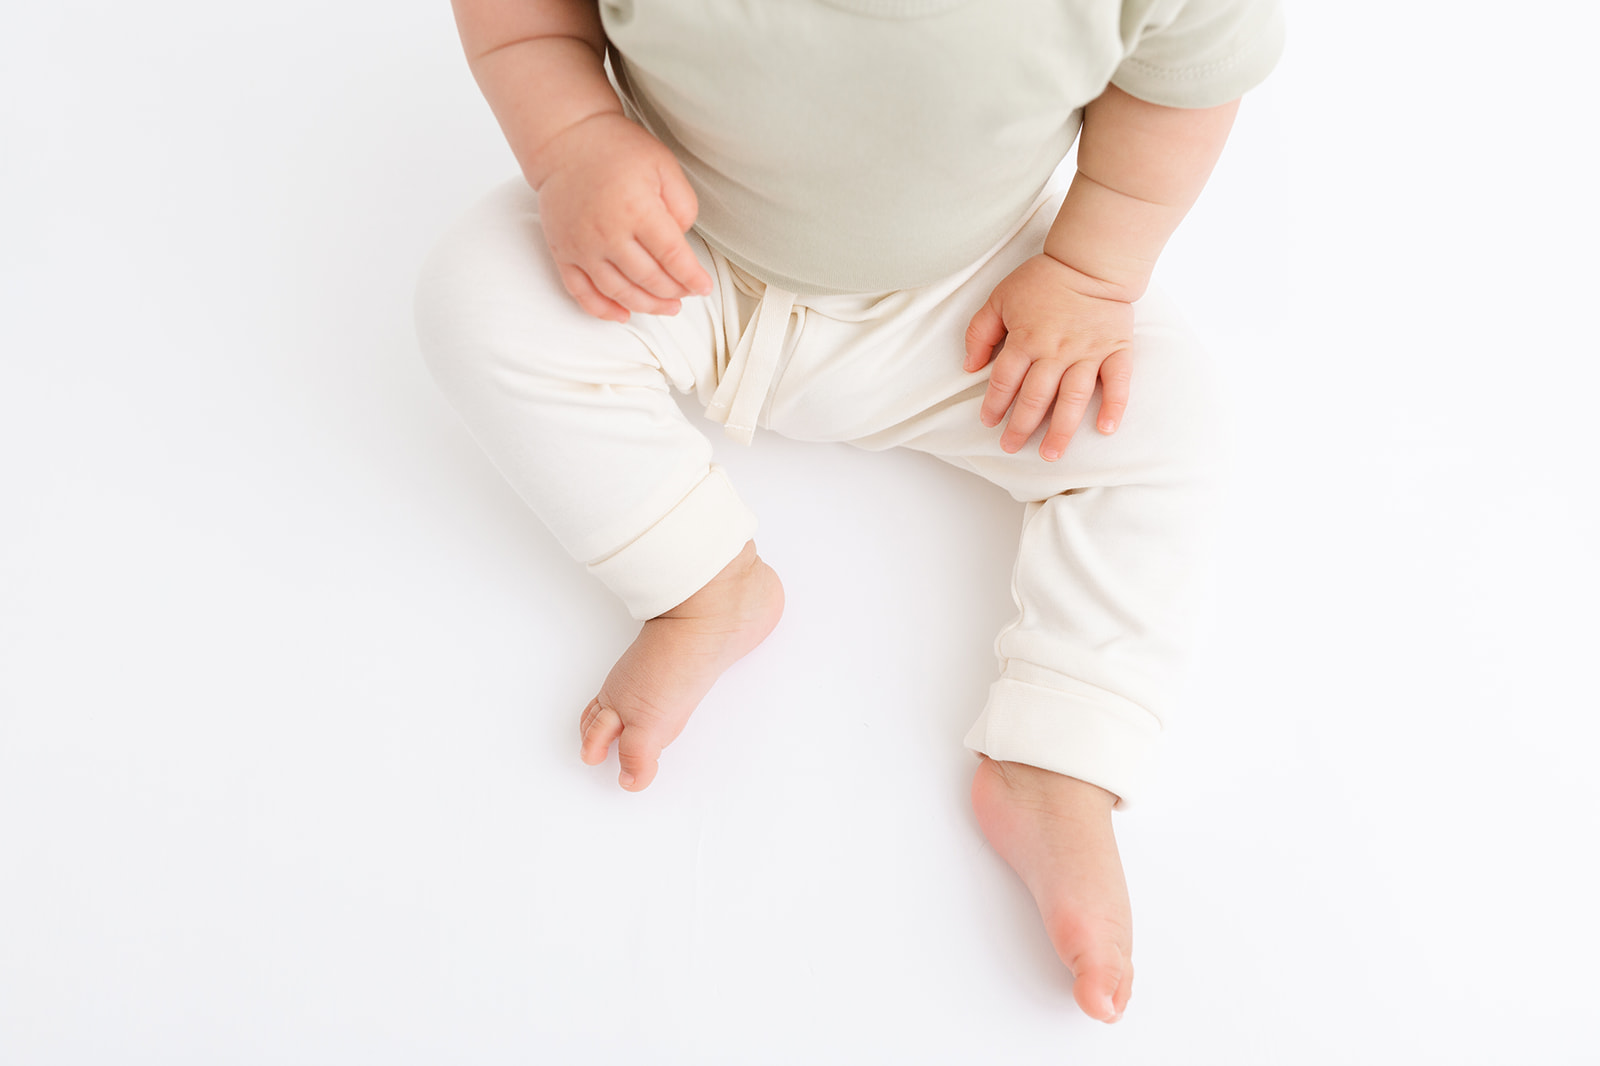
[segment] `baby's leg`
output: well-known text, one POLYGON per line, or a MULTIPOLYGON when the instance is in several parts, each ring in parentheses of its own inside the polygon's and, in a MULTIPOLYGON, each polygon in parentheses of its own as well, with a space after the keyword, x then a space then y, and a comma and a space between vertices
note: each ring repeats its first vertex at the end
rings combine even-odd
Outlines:
POLYGON ((678 736, 689 716, 718 677, 732 664, 759 644, 777 624, 783 608, 782 588, 775 572, 758 557, 752 540, 712 581, 677 606, 645 622, 637 638, 616 663, 580 719, 581 757, 591 766, 605 760, 612 742, 619 741, 620 786, 634 792, 647 787, 655 775, 660 750, 678 736))
POLYGON ((962 277, 859 306, 837 299, 807 323, 807 342, 796 350, 773 398, 771 428, 804 439, 843 439, 873 450, 901 445, 930 453, 993 481, 1026 506, 1013 587, 1020 614, 995 643, 1002 671, 966 744, 982 756, 971 795, 982 831, 1032 890, 1058 954, 1076 975, 1075 997, 1088 1014, 1109 1021, 1119 1016, 1131 992, 1131 915, 1111 823, 1112 807, 1134 798, 1161 727, 1186 641, 1184 600, 1205 538, 1206 480, 1215 416, 1205 358, 1172 308, 1154 293, 1137 305, 1131 401, 1120 429, 1109 437, 1094 429, 1098 398, 1060 461, 1050 464, 1037 455, 1042 430, 1018 455, 1000 450, 1001 428, 985 428, 978 417, 989 374, 962 371, 965 324, 1000 280, 1041 244, 1053 210, 1045 208, 1003 250, 962 277))
POLYGON ((755 519, 711 458, 711 446, 680 412, 669 389, 705 391, 716 382, 720 296, 684 299, 682 313, 669 319, 638 315, 625 327, 585 315, 563 290, 539 227, 536 195, 517 179, 499 188, 465 216, 432 253, 418 284, 416 307, 420 345, 440 386, 492 460, 568 551, 617 594, 644 626, 580 717, 582 758, 597 764, 617 740, 623 787, 636 792, 652 782, 661 750, 677 736, 718 675, 770 633, 782 610, 782 586, 754 551, 755 519))
POLYGON ((972 785, 973 806, 984 834, 1032 891, 1058 954, 1076 975, 1075 996, 1087 1014, 1110 1022, 1121 1016, 1133 986, 1131 911, 1111 825, 1112 807, 1137 797, 1179 679, 1188 637, 1188 602, 1208 532, 1209 482, 1216 415, 1206 358, 1170 304, 1155 293, 1137 305, 1131 400, 1121 427, 1109 437, 1094 429, 1098 395, 1061 460, 1050 464, 1037 455, 1042 430, 1015 456, 998 449, 999 428, 984 431, 977 422, 983 388, 933 414, 920 429, 901 427, 899 443, 926 450, 983 475, 1027 503, 1012 587, 1019 614, 995 641, 1002 672, 965 743, 983 756, 972 785))

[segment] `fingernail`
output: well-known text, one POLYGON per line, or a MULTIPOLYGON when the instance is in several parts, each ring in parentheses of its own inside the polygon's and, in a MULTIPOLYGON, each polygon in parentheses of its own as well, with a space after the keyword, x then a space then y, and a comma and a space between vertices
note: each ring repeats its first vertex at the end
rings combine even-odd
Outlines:
POLYGON ((1116 422, 1113 420, 1103 420, 1099 427, 1102 432, 1108 434, 1114 432, 1116 428, 1116 422))
POLYGON ((624 772, 619 775, 619 782, 623 788, 629 787, 634 783, 635 779, 634 775, 624 772))
POLYGON ((1059 449, 1045 447, 1042 452, 1043 457, 1048 461, 1054 461, 1058 459, 1060 455, 1059 449))
POLYGON ((1103 1008, 1105 1017, 1108 1022, 1114 1022, 1120 1019, 1121 1015, 1115 1008, 1113 1000, 1110 994, 1104 995, 1103 1008))

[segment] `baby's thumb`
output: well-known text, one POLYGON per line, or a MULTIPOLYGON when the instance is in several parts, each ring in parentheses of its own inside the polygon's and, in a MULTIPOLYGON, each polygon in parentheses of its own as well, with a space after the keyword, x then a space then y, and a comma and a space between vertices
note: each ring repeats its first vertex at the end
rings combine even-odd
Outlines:
POLYGON ((659 168, 659 179, 661 198, 669 213, 682 232, 688 232, 698 215, 698 201, 693 189, 675 159, 662 162, 659 168))
POLYGON ((996 302, 992 294, 990 300, 972 317, 965 335, 966 357, 963 368, 970 373, 982 369, 990 360, 995 349, 1005 337, 1007 332, 1003 318, 996 306, 996 302))

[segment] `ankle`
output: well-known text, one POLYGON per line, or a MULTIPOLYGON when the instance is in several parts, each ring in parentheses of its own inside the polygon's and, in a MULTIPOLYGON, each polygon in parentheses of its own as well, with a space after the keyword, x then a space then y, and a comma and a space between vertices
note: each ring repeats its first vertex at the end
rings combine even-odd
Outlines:
POLYGON ((1043 803, 1058 811, 1069 810, 1086 814, 1109 816, 1117 801, 1115 794, 1097 785, 1059 773, 1019 762, 990 760, 1010 791, 1020 797, 1043 803))
POLYGON ((657 617, 664 618, 687 618, 724 615, 731 611, 739 612, 761 605, 774 598, 782 599, 781 585, 774 572, 758 555, 753 541, 747 541, 737 556, 703 587, 681 603, 657 617))

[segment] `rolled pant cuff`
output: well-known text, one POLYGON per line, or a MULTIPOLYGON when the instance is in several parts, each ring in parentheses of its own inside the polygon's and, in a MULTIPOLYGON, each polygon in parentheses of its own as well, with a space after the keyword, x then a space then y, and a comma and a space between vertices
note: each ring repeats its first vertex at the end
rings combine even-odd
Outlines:
POLYGON ((736 557, 756 531, 756 516, 741 500, 721 467, 713 463, 705 477, 661 519, 624 547, 602 559, 589 562, 586 567, 621 599, 633 618, 650 619, 676 606, 702 588, 736 557))
POLYGON ((1118 797, 1117 807, 1125 809, 1136 800, 1153 765, 1162 729, 1157 719, 1148 711, 1109 692, 1063 675, 1054 675, 1050 688, 1006 676, 993 683, 983 712, 964 739, 964 746, 992 759, 1017 762, 1060 773, 1102 787, 1118 797))

